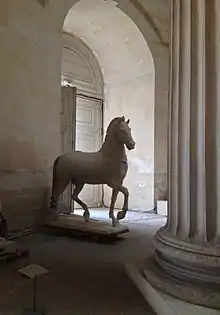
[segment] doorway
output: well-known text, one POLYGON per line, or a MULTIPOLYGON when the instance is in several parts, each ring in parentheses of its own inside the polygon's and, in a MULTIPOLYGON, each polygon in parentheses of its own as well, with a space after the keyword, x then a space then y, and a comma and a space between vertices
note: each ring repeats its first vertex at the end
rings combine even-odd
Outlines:
MULTIPOLYGON (((65 153, 74 150, 86 152, 94 152, 99 150, 103 141, 103 103, 102 99, 86 95, 78 92, 76 87, 66 87, 62 86, 62 96, 61 100, 62 104, 61 119, 61 141, 62 153, 65 153)), ((103 189, 102 185, 85 185, 80 194, 80 198, 87 204, 89 208, 98 208, 102 206, 103 194, 103 189)), ((73 188, 70 184, 61 197, 62 203, 67 212, 73 212, 75 207, 75 209, 80 208, 77 203, 73 204, 71 197, 73 188)))
MULTIPOLYGON (((99 99, 94 97, 90 97, 82 94, 76 94, 76 110, 75 143, 75 149, 80 151, 89 152, 94 152, 99 150, 102 144, 103 138, 103 131, 102 106, 103 102, 99 99)), ((85 186, 80 194, 80 198, 86 203, 88 207, 98 208, 98 207, 102 206, 102 185, 85 185, 85 186)), ((75 208, 80 208, 79 204, 75 204, 75 208)))
MULTIPOLYGON (((63 39, 61 79, 62 93, 62 100, 66 103, 61 105, 66 111, 66 118, 62 120, 69 126, 65 125, 62 129, 66 130, 72 139, 71 144, 69 141, 69 147, 62 150, 62 153, 72 150, 78 150, 86 152, 93 152, 99 150, 102 144, 103 138, 103 101, 104 97, 103 90, 104 84, 100 67, 93 53, 87 45, 76 36, 67 32, 63 32, 63 39), (70 114, 72 118, 70 119, 70 114)), ((102 186, 93 186, 85 185, 79 196, 89 207, 97 208, 102 206, 103 192, 102 186)), ((63 201, 68 212, 73 211, 75 206, 76 210, 79 206, 71 202, 71 195, 72 187, 69 187, 64 194, 63 201)))

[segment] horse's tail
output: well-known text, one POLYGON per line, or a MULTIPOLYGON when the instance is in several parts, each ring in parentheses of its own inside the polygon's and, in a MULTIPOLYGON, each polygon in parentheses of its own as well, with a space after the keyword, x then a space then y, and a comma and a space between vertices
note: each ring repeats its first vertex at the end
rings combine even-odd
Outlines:
POLYGON ((50 208, 52 208, 56 207, 56 205, 57 201, 55 200, 54 199, 54 195, 55 187, 57 183, 56 182, 57 178, 57 174, 56 170, 57 164, 59 160, 60 156, 56 158, 53 165, 53 173, 52 188, 52 193, 51 197, 50 208))

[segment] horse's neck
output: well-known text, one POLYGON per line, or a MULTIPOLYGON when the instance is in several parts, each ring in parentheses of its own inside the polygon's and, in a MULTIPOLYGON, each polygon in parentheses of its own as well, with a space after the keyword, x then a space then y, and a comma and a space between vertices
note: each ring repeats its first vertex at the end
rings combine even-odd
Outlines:
POLYGON ((116 159, 120 161, 126 162, 127 160, 126 152, 125 151, 124 144, 117 141, 113 138, 111 137, 107 137, 101 149, 101 151, 106 157, 116 160, 116 159))

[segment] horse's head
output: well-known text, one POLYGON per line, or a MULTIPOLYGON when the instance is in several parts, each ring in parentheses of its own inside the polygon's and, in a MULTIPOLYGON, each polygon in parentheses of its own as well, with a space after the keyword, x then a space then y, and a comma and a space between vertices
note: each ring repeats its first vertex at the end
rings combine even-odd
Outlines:
POLYGON ((130 120, 125 121, 125 117, 123 116, 124 117, 120 117, 117 134, 120 142, 122 142, 125 146, 126 144, 127 149, 130 150, 134 149, 135 145, 135 142, 132 137, 131 133, 131 129, 129 126, 129 124, 130 120))

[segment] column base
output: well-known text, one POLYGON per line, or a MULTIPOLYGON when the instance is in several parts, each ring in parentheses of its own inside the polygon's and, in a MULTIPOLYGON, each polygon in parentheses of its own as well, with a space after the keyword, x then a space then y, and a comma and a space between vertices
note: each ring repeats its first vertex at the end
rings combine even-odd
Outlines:
MULTIPOLYGON (((127 262, 125 265, 126 273, 128 276, 139 290, 145 299, 150 305, 153 309, 157 315, 211 315, 219 315, 219 311, 189 303, 183 301, 166 294, 161 291, 162 287, 160 287, 157 290, 148 280, 145 275, 145 271, 148 275, 148 271, 153 274, 156 271, 147 268, 153 267, 151 265, 145 262, 127 262)), ((159 284, 163 284, 163 279, 161 279, 159 284)), ((148 262, 153 260, 149 259, 148 262)), ((157 275, 157 278, 161 277, 157 275)))
POLYGON ((220 251, 217 247, 206 242, 200 243, 190 242, 190 240, 182 240, 172 236, 167 232, 165 228, 161 228, 157 233, 154 239, 154 244, 155 252, 153 257, 148 259, 143 268, 143 274, 147 281, 152 284, 153 287, 172 296, 187 302, 215 309, 220 309, 220 251))

